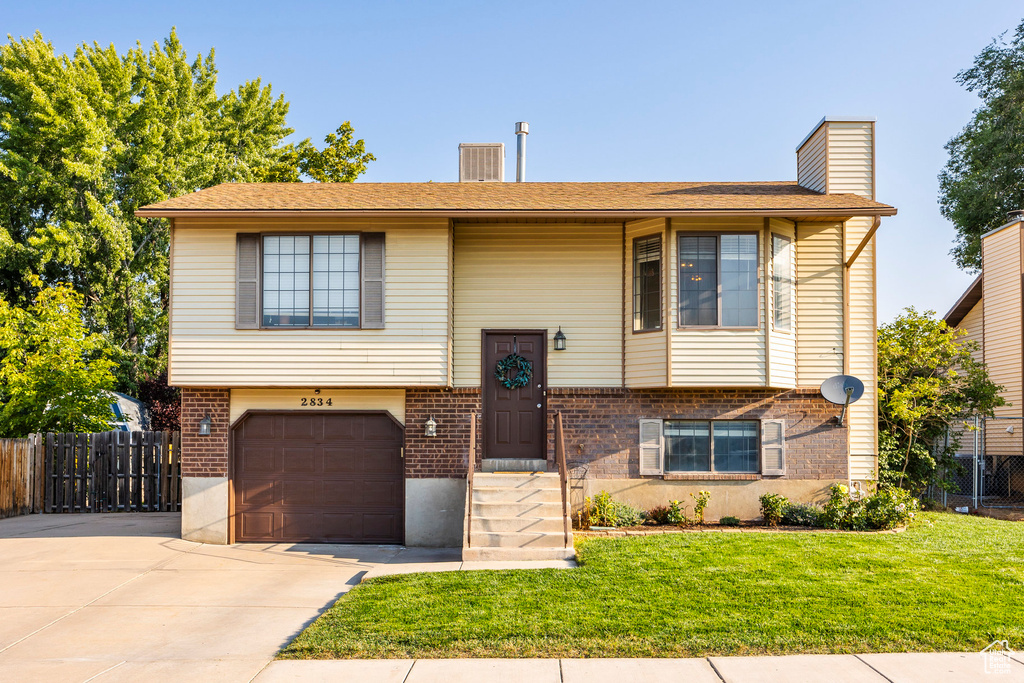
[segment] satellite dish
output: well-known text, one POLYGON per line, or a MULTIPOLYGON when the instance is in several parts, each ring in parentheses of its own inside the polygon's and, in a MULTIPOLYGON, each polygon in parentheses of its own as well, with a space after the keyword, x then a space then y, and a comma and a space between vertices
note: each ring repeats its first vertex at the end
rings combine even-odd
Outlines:
POLYGON ((864 395, 864 383, 854 376, 846 375, 836 375, 824 381, 820 388, 822 396, 831 403, 843 405, 843 412, 836 418, 838 426, 843 426, 845 414, 850 404, 857 401, 864 395))

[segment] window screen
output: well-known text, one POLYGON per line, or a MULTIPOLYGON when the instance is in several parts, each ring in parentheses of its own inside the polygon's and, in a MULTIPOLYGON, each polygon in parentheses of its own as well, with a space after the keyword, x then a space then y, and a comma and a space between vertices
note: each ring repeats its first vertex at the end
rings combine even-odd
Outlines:
POLYGON ((664 425, 664 472, 758 473, 760 469, 759 421, 717 421, 665 420, 664 425))
POLYGON ((792 243, 790 238, 772 234, 773 270, 774 325, 776 329, 784 331, 792 330, 793 306, 792 243))
POLYGON ((634 323, 634 331, 658 330, 662 327, 661 304, 661 236, 634 239, 633 307, 634 323))
POLYGON ((309 326, 310 248, 310 236, 264 236, 263 241, 263 326, 309 326))

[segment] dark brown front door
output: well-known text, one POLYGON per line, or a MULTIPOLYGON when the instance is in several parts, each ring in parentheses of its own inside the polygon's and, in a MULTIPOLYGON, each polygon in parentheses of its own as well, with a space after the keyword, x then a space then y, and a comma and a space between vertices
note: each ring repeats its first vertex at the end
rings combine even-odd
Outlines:
MULTIPOLYGON (((482 395, 484 416, 484 458, 511 458, 542 459, 546 457, 545 401, 546 373, 546 333, 536 331, 501 331, 483 331, 482 395), (533 363, 533 374, 528 384, 522 388, 506 389, 495 375, 497 363, 514 352, 533 363)), ((510 378, 516 376, 514 371, 508 373, 510 378)))
POLYGON ((385 413, 270 412, 248 414, 233 430, 234 533, 236 541, 358 543, 402 543, 404 527, 404 481, 402 461, 403 429, 394 419, 385 413))

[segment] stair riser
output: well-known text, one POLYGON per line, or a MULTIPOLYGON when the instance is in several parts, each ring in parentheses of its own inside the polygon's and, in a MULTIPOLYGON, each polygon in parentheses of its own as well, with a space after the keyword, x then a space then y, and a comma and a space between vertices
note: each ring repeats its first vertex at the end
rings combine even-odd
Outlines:
POLYGON ((493 502, 489 503, 474 503, 472 507, 473 518, 516 517, 549 518, 561 519, 562 509, 561 502, 526 502, 522 503, 512 502, 493 502))
POLYGON ((554 502, 561 503, 562 497, 558 489, 534 489, 478 488, 474 487, 472 501, 477 503, 500 502, 512 502, 531 503, 554 502))
POLYGON ((558 475, 529 475, 507 474, 494 474, 476 473, 474 477, 474 487, 497 487, 532 488, 551 488, 558 489, 560 482, 558 475))
POLYGON ((473 533, 501 532, 564 533, 563 521, 557 518, 551 519, 543 519, 524 517, 502 518, 487 518, 473 517, 472 526, 473 533))
POLYGON ((564 547, 565 543, 563 532, 538 534, 530 533, 498 532, 481 532, 472 534, 471 542, 473 547, 493 547, 527 549, 538 548, 559 548, 564 547))

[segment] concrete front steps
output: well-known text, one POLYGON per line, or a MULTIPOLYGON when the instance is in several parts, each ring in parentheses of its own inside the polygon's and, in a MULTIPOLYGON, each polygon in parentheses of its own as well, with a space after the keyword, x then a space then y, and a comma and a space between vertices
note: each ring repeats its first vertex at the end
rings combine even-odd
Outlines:
POLYGON ((528 473, 485 472, 474 474, 473 489, 470 495, 471 514, 467 532, 464 538, 463 561, 509 561, 574 559, 575 555, 570 527, 568 547, 565 542, 564 524, 559 476, 555 473, 536 472, 528 473))

